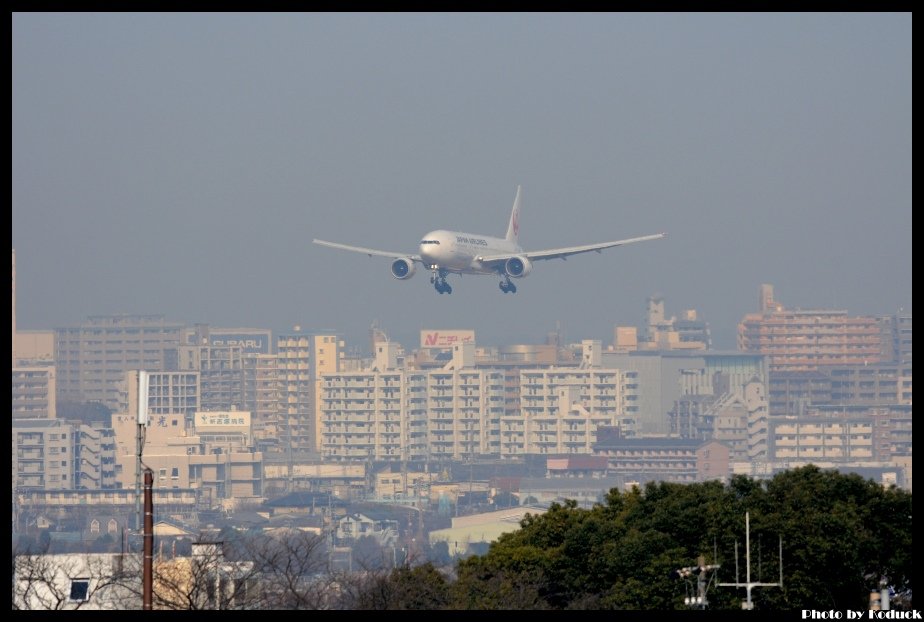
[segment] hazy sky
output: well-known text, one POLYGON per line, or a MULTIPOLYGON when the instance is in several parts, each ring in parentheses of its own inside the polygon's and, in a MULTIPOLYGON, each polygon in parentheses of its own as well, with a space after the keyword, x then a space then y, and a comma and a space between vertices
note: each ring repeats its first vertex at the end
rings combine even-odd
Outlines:
POLYGON ((17 256, 17 321, 24 330, 79 325, 89 314, 162 313, 171 321, 238 327, 334 329, 363 350, 374 319, 395 339, 414 347, 420 328, 472 328, 482 344, 540 342, 559 320, 567 340, 612 339, 613 324, 641 325, 648 295, 663 294, 668 315, 693 307, 711 324, 716 347, 733 348, 737 320, 757 307, 759 284, 771 282, 787 307, 846 309, 857 316, 912 309, 912 14, 14 14, 12 18, 12 244, 17 256), (450 277, 453 295, 437 295, 423 272, 406 282, 391 278, 388 261, 311 245, 318 238, 415 254, 422 234, 440 227, 503 236, 518 183, 525 193, 519 241, 529 250, 669 232, 666 239, 536 265, 515 296, 500 293, 497 277, 450 277))

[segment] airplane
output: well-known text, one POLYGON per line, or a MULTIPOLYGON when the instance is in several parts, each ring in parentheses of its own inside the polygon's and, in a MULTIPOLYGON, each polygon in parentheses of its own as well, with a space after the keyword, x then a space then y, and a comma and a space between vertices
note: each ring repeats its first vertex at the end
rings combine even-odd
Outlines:
POLYGON ((499 286, 503 293, 516 293, 517 288, 511 278, 520 279, 531 273, 533 261, 559 258, 563 260, 572 255, 594 251, 599 252, 608 248, 665 237, 667 233, 661 233, 614 241, 536 251, 525 251, 520 247, 518 239, 522 201, 522 187, 518 185, 505 239, 454 231, 438 230, 427 233, 420 242, 418 254, 401 253, 374 249, 315 239, 313 243, 327 247, 394 259, 390 270, 395 279, 408 280, 415 274, 418 263, 431 271, 430 282, 439 294, 452 294, 452 287, 445 279, 450 274, 499 275, 502 279, 499 286))

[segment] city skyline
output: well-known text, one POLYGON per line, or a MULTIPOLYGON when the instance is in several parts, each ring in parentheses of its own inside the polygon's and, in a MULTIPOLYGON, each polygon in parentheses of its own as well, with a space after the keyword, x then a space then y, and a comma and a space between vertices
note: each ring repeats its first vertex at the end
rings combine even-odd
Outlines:
POLYGON ((663 294, 670 316, 692 307, 710 325, 716 349, 734 349, 737 322, 757 309, 758 286, 771 282, 786 307, 842 309, 859 316, 911 312, 911 14, 606 14, 602 15, 380 14, 18 14, 13 15, 12 240, 17 256, 17 327, 26 330, 76 326, 92 315, 157 313, 176 323, 268 327, 277 335, 299 323, 305 331, 335 329, 352 345, 365 342, 373 320, 407 347, 424 328, 471 328, 483 344, 536 343, 559 324, 568 341, 610 338, 614 325, 643 325, 646 297, 663 294), (435 225, 504 234, 511 192, 523 185, 523 246, 542 248, 669 231, 666 241, 548 264, 524 281, 516 298, 502 296, 493 280, 462 279, 453 297, 435 297, 424 275, 395 282, 384 260, 331 255, 309 243, 314 236, 381 248, 408 248, 435 225))

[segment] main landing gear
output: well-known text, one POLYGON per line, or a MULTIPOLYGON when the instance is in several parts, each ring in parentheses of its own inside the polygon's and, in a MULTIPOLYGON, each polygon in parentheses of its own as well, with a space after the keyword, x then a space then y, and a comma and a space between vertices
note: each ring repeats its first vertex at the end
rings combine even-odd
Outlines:
POLYGON ((452 294, 452 288, 446 280, 447 271, 441 270, 438 271, 434 270, 431 276, 430 281, 434 286, 436 290, 439 294, 452 294))
POLYGON ((516 293, 517 289, 514 283, 510 281, 509 277, 499 283, 499 287, 503 293, 507 294, 508 293, 516 293))

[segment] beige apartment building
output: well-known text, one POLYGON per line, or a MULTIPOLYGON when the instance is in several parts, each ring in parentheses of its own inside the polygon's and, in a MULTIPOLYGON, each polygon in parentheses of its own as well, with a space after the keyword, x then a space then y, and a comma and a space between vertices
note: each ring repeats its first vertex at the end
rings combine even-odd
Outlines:
POLYGON ((330 374, 323 376, 321 405, 322 413, 322 457, 335 460, 425 460, 427 456, 427 392, 428 380, 426 372, 406 370, 392 370, 330 374))
POLYGON ((13 419, 56 419, 56 392, 55 367, 13 367, 12 372, 12 406, 11 415, 13 419))
POLYGON ((180 342, 182 325, 167 322, 162 315, 114 315, 110 316, 92 316, 81 326, 55 329, 55 362, 57 369, 57 385, 58 401, 83 402, 100 402, 116 412, 125 406, 119 399, 124 391, 125 373, 131 370, 162 371, 168 369, 168 363, 180 342))
POLYGON ((892 462, 899 458, 912 456, 912 406, 892 404, 875 406, 858 405, 842 406, 831 405, 811 408, 802 416, 773 417, 770 421, 770 435, 771 457, 778 462, 814 461, 843 463, 892 462))
POLYGON ((520 393, 521 411, 519 416, 505 416, 501 423, 501 437, 502 455, 535 454, 590 454, 596 439, 596 431, 599 426, 617 426, 625 413, 626 391, 626 376, 622 371, 615 369, 585 368, 551 368, 520 371, 520 393))
POLYGON ((53 419, 14 419, 12 423, 12 482, 14 490, 63 490, 86 489, 96 490, 115 487, 116 483, 116 446, 110 431, 91 427, 84 424, 53 419))
MULTIPOLYGON (((591 453, 599 425, 616 425, 624 411, 626 379, 621 371, 595 368, 556 368, 520 370, 520 409, 510 409, 507 403, 510 392, 507 370, 475 367, 475 343, 453 345, 451 358, 442 369, 419 370, 397 369, 396 344, 379 344, 374 363, 369 371, 323 375, 322 395, 322 456, 337 460, 435 460, 517 456, 529 453, 591 453)), ((598 342, 585 345, 585 353, 589 353, 598 342)), ((591 355, 586 363, 590 365, 599 360, 591 355)))
POLYGON ((875 456, 873 439, 874 429, 873 422, 867 419, 829 418, 810 417, 806 418, 784 417, 770 422, 772 455, 776 461, 803 460, 872 461, 879 458, 875 456))
POLYGON ((497 454, 499 450, 499 422, 504 413, 506 391, 504 371, 474 369, 474 344, 455 345, 453 358, 443 369, 422 371, 393 368, 396 363, 396 344, 379 344, 375 362, 369 371, 323 375, 322 388, 322 454, 325 458, 348 460, 433 460, 471 458, 497 454))
POLYGON ((280 446, 284 450, 315 452, 321 450, 322 443, 320 434, 322 413, 320 402, 321 378, 323 374, 338 373, 344 353, 345 343, 334 334, 290 334, 277 337, 278 374, 282 415, 277 427, 280 433, 280 446))
POLYGON ((279 373, 279 359, 276 354, 255 354, 248 360, 253 369, 253 401, 250 406, 253 416, 253 431, 255 439, 261 446, 280 451, 280 437, 282 430, 282 383, 279 373))
POLYGON ((881 327, 875 317, 852 317, 842 310, 787 310, 773 299, 773 286, 763 285, 761 291, 761 308, 759 313, 747 314, 738 325, 738 350, 757 353, 767 356, 770 372, 785 371, 810 371, 826 365, 850 365, 879 363, 882 356, 881 327))

